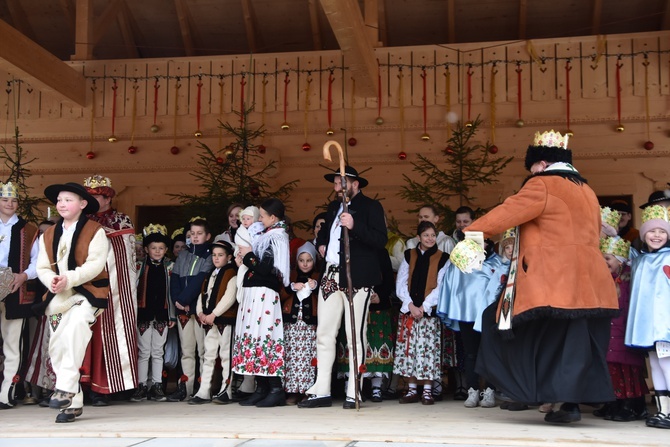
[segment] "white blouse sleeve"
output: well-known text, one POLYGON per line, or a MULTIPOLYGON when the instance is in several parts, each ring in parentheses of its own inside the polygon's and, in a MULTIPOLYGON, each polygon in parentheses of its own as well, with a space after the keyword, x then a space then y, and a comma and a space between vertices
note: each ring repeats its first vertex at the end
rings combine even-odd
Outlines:
POLYGON ((396 294, 398 298, 402 301, 402 305, 400 311, 401 313, 405 313, 409 312, 409 305, 412 301, 410 296, 408 287, 409 273, 409 265, 404 258, 400 265, 397 273, 396 284, 396 294))

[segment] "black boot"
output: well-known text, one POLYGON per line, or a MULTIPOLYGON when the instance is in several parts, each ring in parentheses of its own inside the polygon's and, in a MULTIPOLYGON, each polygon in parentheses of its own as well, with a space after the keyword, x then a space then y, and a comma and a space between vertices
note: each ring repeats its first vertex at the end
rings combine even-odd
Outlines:
POLYGON ((613 409, 615 405, 615 402, 608 402, 604 404, 603 405, 603 406, 593 411, 592 414, 597 417, 604 418, 608 416, 609 414, 610 418, 613 413, 613 409))
POLYGON ((277 377, 269 377, 267 378, 269 385, 269 392, 265 398, 257 403, 256 402, 256 407, 269 407, 282 406, 286 405, 285 393, 282 386, 281 378, 277 377))
POLYGON ((644 395, 636 398, 631 399, 632 403, 632 407, 635 412, 637 420, 645 420, 649 415, 648 413, 646 400, 644 395))
POLYGON ((669 392, 666 390, 655 390, 654 400, 656 404, 657 412, 653 416, 649 416, 646 420, 646 426, 651 427, 658 427, 661 420, 665 419, 667 415, 663 411, 663 404, 667 398, 668 400, 669 392))
POLYGON ((637 418, 636 412, 633 408, 633 399, 624 399, 619 407, 618 412, 614 413, 611 419, 612 421, 621 422, 628 422, 636 420, 637 418))
POLYGON ((253 394, 249 397, 239 402, 240 406, 253 406, 262 400, 268 395, 269 391, 268 378, 263 376, 258 376, 255 378, 256 384, 256 388, 253 394))

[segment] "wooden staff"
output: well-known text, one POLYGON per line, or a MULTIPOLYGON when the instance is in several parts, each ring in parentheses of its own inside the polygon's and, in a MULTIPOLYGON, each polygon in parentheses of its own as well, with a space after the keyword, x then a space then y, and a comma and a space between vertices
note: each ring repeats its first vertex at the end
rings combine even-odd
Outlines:
MULTIPOLYGON (((345 260, 345 267, 347 283, 347 296, 349 305, 350 317, 350 325, 351 339, 353 343, 353 358, 355 366, 353 379, 355 382, 355 406, 358 411, 360 409, 359 382, 359 369, 356 345, 357 340, 355 318, 351 273, 350 256, 350 242, 348 230, 347 226, 342 226, 342 234, 344 242, 345 260)), ((324 144, 323 151, 324 160, 332 161, 329 149, 334 145, 338 150, 340 169, 342 195, 343 213, 349 213, 348 207, 348 203, 344 154, 343 149, 337 141, 329 140, 324 144)), ((348 346, 351 351, 352 346, 348 346)))

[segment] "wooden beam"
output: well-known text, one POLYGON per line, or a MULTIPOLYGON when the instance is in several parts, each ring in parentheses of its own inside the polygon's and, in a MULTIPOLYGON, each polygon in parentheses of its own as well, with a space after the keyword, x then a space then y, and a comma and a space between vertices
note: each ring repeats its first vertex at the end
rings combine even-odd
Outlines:
POLYGON ((112 24, 115 23, 115 19, 118 17, 123 5, 123 0, 112 0, 107 6, 103 12, 95 21, 93 32, 93 39, 92 41, 94 46, 98 44, 101 39, 109 29, 112 24))
POLYGON ((35 34, 33 29, 29 22, 25 11, 18 0, 6 0, 6 5, 8 9, 13 22, 14 28, 15 28, 30 39, 32 40, 36 40, 35 34))
POLYGON ((317 4, 318 0, 308 0, 308 4, 310 19, 310 24, 314 51, 319 51, 323 49, 322 44, 321 28, 319 22, 318 11, 317 4))
POLYGON ((186 56, 194 56, 194 46, 188 16, 189 14, 188 7, 185 0, 174 0, 177 15, 185 51, 186 56))
POLYGON ((380 47, 379 30, 379 5, 378 0, 365 0, 364 7, 364 21, 370 42, 372 43, 373 47, 380 47))
POLYGON ((259 48, 263 47, 259 33, 258 34, 257 20, 253 6, 250 0, 241 0, 242 9, 248 45, 251 53, 257 53, 259 48))
POLYGON ((448 43, 456 43, 456 19, 455 14, 456 16, 455 0, 448 0, 447 5, 447 15, 448 43))
POLYGON ((86 107, 86 80, 82 74, 74 69, 9 25, 0 19, 0 42, 12 42, 12 45, 0 45, 0 65, 9 72, 43 90, 53 92, 68 102, 77 104, 82 107, 86 107))
POLYGON ((527 20, 527 0, 519 0, 519 15, 518 36, 519 40, 526 40, 527 20))
POLYGON ((366 97, 373 97, 377 94, 376 89, 378 65, 374 49, 369 41, 362 15, 357 0, 320 0, 323 8, 336 37, 341 50, 344 54, 345 62, 350 69, 356 80, 357 92, 366 97))
POLYGON ((388 47, 388 31, 386 9, 386 0, 379 0, 379 38, 381 42, 381 47, 388 47))
POLYGON ((75 36, 76 24, 76 14, 75 7, 72 0, 60 0, 60 4, 64 14, 65 19, 70 30, 70 35, 74 41, 75 36))
POLYGON ((666 30, 670 29, 670 0, 666 0, 666 2, 661 26, 661 30, 666 30))
POLYGON ((602 8, 602 0, 593 0, 592 26, 592 31, 590 32, 594 35, 598 35, 601 34, 601 30, 602 8))
POLYGON ((118 21, 124 43, 126 48, 127 58, 134 59, 140 58, 133 29, 133 19, 126 2, 123 0, 123 6, 120 14, 118 18, 118 21))
POLYGON ((75 47, 75 54, 70 58, 73 60, 89 60, 93 59, 93 52, 94 46, 92 41, 93 37, 93 9, 92 0, 77 0, 76 5, 75 47))

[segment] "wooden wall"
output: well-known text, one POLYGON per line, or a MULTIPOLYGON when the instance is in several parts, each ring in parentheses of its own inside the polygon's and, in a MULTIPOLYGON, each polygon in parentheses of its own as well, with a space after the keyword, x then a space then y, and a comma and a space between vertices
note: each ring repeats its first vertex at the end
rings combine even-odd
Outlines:
POLYGON ((95 172, 111 177, 118 193, 115 206, 133 216, 137 206, 175 204, 166 194, 199 190, 189 172, 196 166, 198 139, 211 147, 225 146, 229 138, 219 136, 218 120, 234 122, 242 100, 242 78, 245 103, 255 105, 249 121, 267 128, 263 143, 269 149, 264 156, 278 161, 277 184, 300 178, 300 184, 291 202, 293 219, 312 219, 315 207, 324 203, 330 187, 323 179, 321 146, 328 140, 328 85, 332 73, 332 125, 338 142, 353 136, 359 143, 348 149, 350 163, 360 170, 370 168, 368 194, 381 197, 387 213, 400 221, 402 230, 409 231, 415 220, 397 194, 404 173, 412 177, 412 163, 418 152, 439 161, 449 135, 448 110, 464 121, 480 116, 485 120, 477 137, 481 142, 494 138, 501 156, 515 156, 498 185, 476 191, 477 206, 490 207, 518 189, 524 176, 523 157, 535 131, 551 129, 566 131, 569 87, 570 129, 575 133, 570 142, 577 166, 599 195, 632 194, 637 205, 646 201, 648 194, 670 182, 670 132, 668 102, 670 95, 670 32, 525 42, 376 49, 380 64, 381 112, 377 98, 357 97, 355 83, 339 52, 299 53, 209 58, 124 60, 71 63, 86 75, 91 97, 87 108, 74 107, 13 77, 12 73, 0 73, 7 94, 0 96, 0 144, 11 148, 14 125, 20 127, 22 145, 36 161, 32 165, 34 194, 39 196, 45 185, 65 181, 79 181, 95 172), (626 131, 617 132, 617 63, 621 90, 621 119, 626 131), (423 142, 423 74, 426 82, 426 128, 431 140, 423 142), (198 83, 201 83, 201 125, 197 126, 198 83), (517 128, 519 94, 525 126, 517 128), (132 132, 137 153, 128 153, 132 132), (114 109, 114 133, 119 141, 110 144, 114 109), (646 140, 654 142, 654 150, 643 149, 646 140), (154 112, 160 130, 153 134, 154 112), (290 129, 281 130, 285 113, 290 129), (170 154, 173 144, 180 148, 179 155, 170 154), (313 149, 307 152, 301 149, 306 141, 313 149), (201 130, 204 137, 195 139, 194 131, 201 130), (408 155, 404 161, 398 158, 402 150, 408 155), (96 158, 86 159, 87 152, 93 151, 96 158), (154 109, 155 82, 159 85, 154 109), (375 124, 380 114, 384 124, 375 124), (114 107, 114 81, 117 87, 114 107), (494 115, 495 136, 491 123, 494 115))

